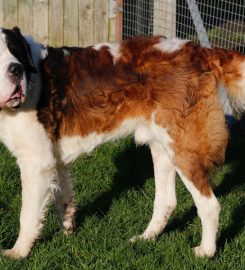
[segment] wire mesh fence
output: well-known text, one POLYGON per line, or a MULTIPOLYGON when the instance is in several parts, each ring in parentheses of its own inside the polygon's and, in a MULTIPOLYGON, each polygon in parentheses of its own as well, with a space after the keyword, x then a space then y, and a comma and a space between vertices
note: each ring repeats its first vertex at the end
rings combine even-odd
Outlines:
POLYGON ((123 39, 131 36, 140 35, 151 35, 153 31, 153 22, 152 24, 153 16, 153 1, 145 0, 134 0, 128 1, 123 0, 123 22, 122 37, 123 39))
POLYGON ((124 0, 122 4, 123 6, 123 16, 122 39, 134 35, 146 35, 161 34, 170 37, 176 37, 198 41, 203 45, 208 47, 213 46, 222 47, 228 49, 233 49, 245 52, 245 5, 244 0, 219 0, 215 1, 211 0, 124 0))

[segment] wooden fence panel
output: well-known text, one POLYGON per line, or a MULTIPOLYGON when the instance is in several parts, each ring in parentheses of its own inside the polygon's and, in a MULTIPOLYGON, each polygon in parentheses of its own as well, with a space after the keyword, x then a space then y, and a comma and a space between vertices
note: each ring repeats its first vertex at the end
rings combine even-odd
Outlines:
POLYGON ((80 0, 79 3, 79 46, 83 46, 92 45, 94 42, 93 38, 94 26, 94 0, 80 0))
POLYGON ((64 44, 63 41, 63 1, 59 0, 51 0, 53 1, 49 1, 49 43, 53 45, 54 46, 61 46, 64 44))
POLYGON ((79 4, 78 0, 64 0, 64 44, 66 44, 68 46, 78 46, 78 38, 79 20, 79 8, 78 10, 79 5, 77 4, 79 4))
POLYGON ((109 36, 108 27, 109 29, 109 11, 108 0, 94 0, 94 43, 98 43, 103 42, 108 40, 109 36))
POLYGON ((39 41, 45 44, 49 43, 48 42, 48 0, 34 0, 33 7, 33 15, 34 19, 33 26, 34 27, 33 32, 34 37, 39 41))
POLYGON ((54 46, 87 46, 102 42, 113 41, 115 35, 113 31, 115 31, 115 16, 109 10, 115 2, 117 0, 0 0, 0 27, 11 28, 16 25, 20 27, 22 32, 27 35, 32 35, 40 42, 54 46))
POLYGON ((3 0, 0 0, 0 25, 2 26, 4 21, 3 12, 3 0))
POLYGON ((18 17, 17 6, 17 0, 4 0, 3 5, 3 14, 4 26, 8 28, 12 28, 12 27, 17 25, 18 21, 18 17))
POLYGON ((33 1, 31 0, 19 0, 18 7, 18 26, 20 27, 22 32, 29 35, 33 35, 33 1))

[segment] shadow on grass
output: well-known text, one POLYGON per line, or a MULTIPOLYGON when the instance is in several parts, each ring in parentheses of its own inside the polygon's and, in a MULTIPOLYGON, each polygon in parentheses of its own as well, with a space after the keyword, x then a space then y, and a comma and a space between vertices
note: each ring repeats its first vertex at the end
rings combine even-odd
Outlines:
POLYGON ((244 223, 245 219, 244 215, 245 211, 245 203, 242 203, 239 207, 235 208, 235 209, 232 214, 232 218, 231 222, 228 226, 227 228, 222 231, 221 232, 220 236, 218 239, 218 247, 219 249, 223 249, 226 243, 228 243, 232 241, 236 236, 240 234, 244 227, 244 223))
MULTIPOLYGON (((216 188, 215 193, 218 197, 227 195, 231 192, 236 188, 243 188, 242 185, 244 184, 245 176, 245 150, 244 152, 245 146, 245 135, 234 132, 231 137, 231 138, 227 153, 227 159, 226 163, 229 164, 231 163, 233 167, 231 173, 226 175, 223 180, 220 186, 216 188)), ((230 224, 225 229, 221 231, 220 237, 218 239, 218 248, 223 249, 225 244, 231 242, 242 230, 244 225, 245 217, 244 212, 245 214, 245 204, 244 202, 233 210, 232 217, 230 224)))
POLYGON ((108 211, 111 205, 113 200, 117 198, 124 192, 131 189, 140 189, 144 185, 145 181, 153 176, 153 168, 152 161, 149 148, 145 146, 138 147, 131 141, 126 150, 118 155, 115 160, 115 164, 117 169, 117 173, 114 176, 113 182, 110 190, 103 193, 96 199, 93 202, 86 205, 82 208, 78 209, 76 217, 76 221, 78 228, 83 222, 85 217, 95 215, 100 216, 104 216, 108 211))

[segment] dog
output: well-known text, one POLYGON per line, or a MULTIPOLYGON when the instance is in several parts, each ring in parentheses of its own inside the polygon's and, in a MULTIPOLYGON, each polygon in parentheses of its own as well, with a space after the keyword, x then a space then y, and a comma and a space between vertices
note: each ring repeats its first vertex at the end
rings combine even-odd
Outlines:
POLYGON ((163 230, 176 206, 175 177, 177 173, 193 197, 202 225, 202 237, 200 245, 194 248, 194 253, 198 256, 214 256, 216 249, 216 236, 218 228, 220 205, 213 192, 209 182, 209 175, 215 165, 223 164, 228 137, 224 114, 218 95, 218 86, 223 84, 235 108, 241 110, 245 108, 245 56, 237 52, 218 48, 210 49, 186 40, 164 38, 160 36, 148 37, 135 37, 116 43, 105 43, 85 48, 69 47, 54 48, 46 47, 30 38, 22 35, 19 28, 0 29, 0 139, 16 158, 21 171, 22 195, 22 204, 20 216, 20 229, 18 238, 12 249, 3 251, 5 255, 15 258, 23 258, 28 255, 35 241, 39 236, 48 203, 53 200, 56 206, 61 227, 65 233, 71 233, 74 229, 75 204, 69 166, 79 155, 91 152, 97 145, 132 134, 137 144, 149 144, 153 160, 156 191, 152 219, 143 234, 133 237, 131 241, 142 239, 155 239, 163 230))

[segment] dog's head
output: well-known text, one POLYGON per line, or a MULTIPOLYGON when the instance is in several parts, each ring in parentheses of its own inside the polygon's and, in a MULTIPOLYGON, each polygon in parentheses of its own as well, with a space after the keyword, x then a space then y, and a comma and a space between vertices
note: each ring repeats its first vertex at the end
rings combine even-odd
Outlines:
POLYGON ((15 108, 25 101, 26 98, 27 86, 31 76, 31 73, 36 72, 32 58, 30 48, 28 44, 18 28, 14 27, 12 30, 0 28, 0 108, 15 108))

